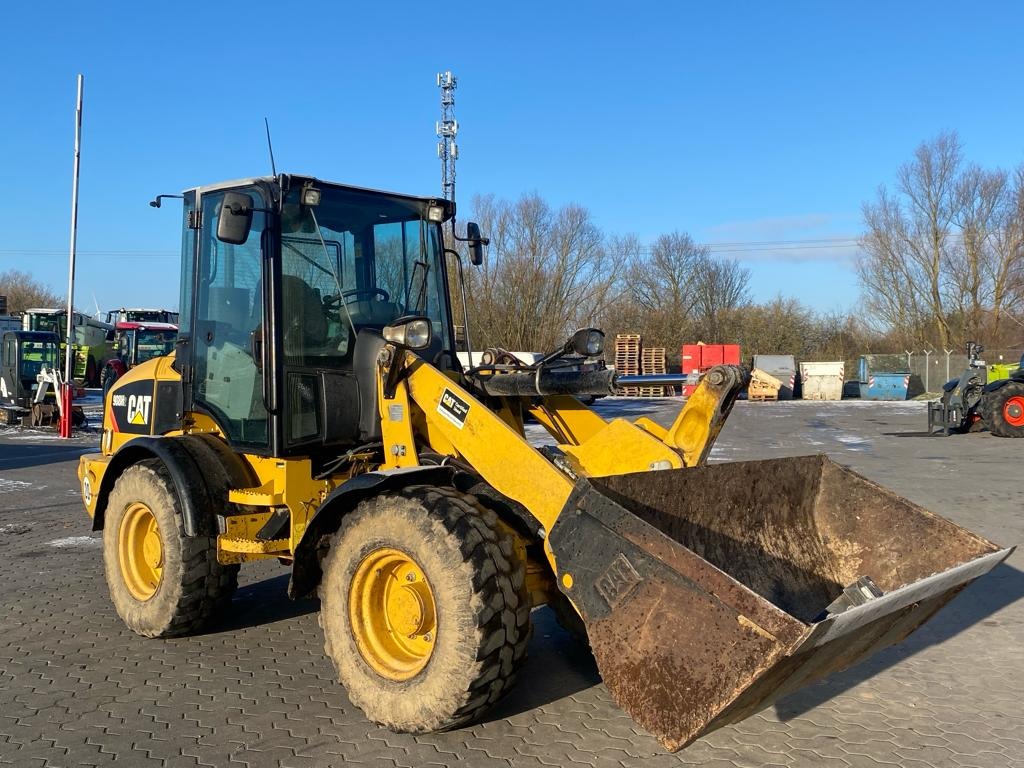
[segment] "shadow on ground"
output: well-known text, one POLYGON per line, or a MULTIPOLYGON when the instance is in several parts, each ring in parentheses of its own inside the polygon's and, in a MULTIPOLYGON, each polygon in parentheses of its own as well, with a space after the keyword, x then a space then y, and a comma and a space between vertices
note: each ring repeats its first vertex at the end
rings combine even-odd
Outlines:
POLYGON ((529 646, 527 660, 517 677, 513 690, 482 718, 482 722, 492 722, 515 716, 570 696, 600 683, 601 679, 595 662, 587 647, 576 641, 558 625, 551 610, 545 607, 534 611, 532 617, 534 634, 529 646))
POLYGON ((80 455, 97 450, 94 446, 78 444, 74 445, 44 444, 15 444, 14 443, 0 443, 0 471, 6 471, 76 460, 80 455))
POLYGON ((319 611, 320 601, 312 598, 308 599, 292 600, 287 595, 289 574, 282 575, 239 587, 229 607, 220 621, 210 627, 208 634, 225 633, 294 618, 319 611))

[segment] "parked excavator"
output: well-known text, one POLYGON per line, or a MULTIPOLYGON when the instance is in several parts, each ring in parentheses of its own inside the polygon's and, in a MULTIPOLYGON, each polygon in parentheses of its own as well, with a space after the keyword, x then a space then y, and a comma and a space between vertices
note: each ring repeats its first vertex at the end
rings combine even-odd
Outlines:
MULTIPOLYGON (((48 331, 7 330, 0 336, 0 424, 37 427, 55 425, 59 418, 60 403, 57 394, 61 385, 59 348, 61 339, 57 333, 48 331)), ((72 423, 78 427, 86 421, 82 406, 73 405, 71 411, 72 423)), ((84 395, 83 388, 74 387, 76 397, 84 395)))
MULTIPOLYGON (((372 721, 401 732, 453 729, 479 717, 509 690, 526 653, 533 608, 546 603, 580 617, 605 684, 618 704, 672 751, 907 636, 970 582, 1008 557, 1003 549, 820 456, 707 465, 707 457, 747 377, 739 367, 713 367, 668 428, 647 418, 606 420, 578 400, 630 383, 612 372, 562 365, 565 356, 597 357, 604 334, 586 327, 530 366, 458 361, 449 289, 465 292, 462 256, 445 248, 442 227, 456 216, 452 201, 381 192, 285 174, 197 187, 185 192, 179 333, 174 354, 148 361, 123 374, 106 396, 100 452, 81 457, 81 494, 95 530, 102 529, 104 567, 113 605, 127 626, 147 638, 194 634, 217 619, 229 603, 241 562, 275 558, 290 567, 290 596, 320 595, 325 648, 349 697, 372 721), (538 450, 523 435, 528 414, 544 425, 555 444, 538 450)), ((479 265, 486 241, 472 222, 466 226, 465 257, 479 265)))

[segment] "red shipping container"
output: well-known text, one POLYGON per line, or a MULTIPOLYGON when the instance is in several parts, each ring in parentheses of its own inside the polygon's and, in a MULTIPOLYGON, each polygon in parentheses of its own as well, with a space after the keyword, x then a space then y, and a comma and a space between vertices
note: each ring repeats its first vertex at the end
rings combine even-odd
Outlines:
POLYGON ((702 351, 702 345, 692 344, 686 344, 682 346, 681 357, 681 373, 688 374, 692 372, 699 371, 701 367, 702 351))
POLYGON ((687 344, 682 346, 681 357, 681 369, 683 374, 694 372, 702 373, 715 365, 740 365, 740 346, 735 344, 687 344))
POLYGON ((723 345, 706 345, 702 347, 701 369, 708 369, 723 362, 723 345))

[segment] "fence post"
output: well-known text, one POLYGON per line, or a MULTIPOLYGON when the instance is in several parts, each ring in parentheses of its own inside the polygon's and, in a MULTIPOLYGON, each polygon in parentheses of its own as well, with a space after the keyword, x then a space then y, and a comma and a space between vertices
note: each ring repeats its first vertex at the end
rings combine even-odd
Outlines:
POLYGON ((924 386, 925 392, 930 392, 929 383, 930 361, 930 355, 933 351, 926 349, 923 352, 925 356, 926 360, 925 374, 924 381, 924 386))
POLYGON ((950 358, 952 351, 944 348, 946 359, 946 376, 945 381, 949 382, 950 378, 950 358))

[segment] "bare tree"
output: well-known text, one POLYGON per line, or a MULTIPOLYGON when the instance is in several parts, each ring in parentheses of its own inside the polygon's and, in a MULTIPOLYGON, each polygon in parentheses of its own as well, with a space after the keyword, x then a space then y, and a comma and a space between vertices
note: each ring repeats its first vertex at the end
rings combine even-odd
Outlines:
POLYGON ((0 274, 0 295, 7 295, 8 312, 13 313, 21 312, 32 307, 53 307, 62 305, 64 299, 41 282, 33 278, 31 274, 18 270, 8 270, 0 274))
POLYGON ((535 192, 510 203, 491 196, 474 198, 474 216, 491 241, 482 267, 466 272, 471 292, 470 311, 475 347, 500 345, 510 349, 529 350, 549 350, 561 343, 576 326, 589 324, 601 314, 611 295, 614 275, 602 233, 593 222, 587 208, 572 203, 555 211, 535 192))
POLYGON ((676 232, 659 236, 646 254, 642 253, 632 260, 628 267, 629 299, 644 319, 641 331, 652 346, 677 346, 680 331, 690 323, 698 298, 698 288, 702 272, 709 259, 709 249, 696 243, 689 234, 676 232))
POLYGON ((880 331, 900 336, 910 345, 928 344, 940 347, 959 347, 968 339, 1002 343, 1004 318, 1019 310, 1024 300, 1022 264, 1024 257, 1024 168, 1011 175, 999 169, 990 171, 973 164, 963 167, 961 146, 956 134, 944 134, 919 146, 912 161, 899 169, 897 190, 894 195, 881 188, 875 201, 864 205, 865 234, 857 267, 866 309, 880 331))
POLYGON ((863 211, 867 232, 862 240, 863 254, 857 265, 867 307, 883 324, 910 329, 919 334, 931 323, 937 343, 945 346, 950 343, 951 335, 945 301, 947 297, 944 265, 949 264, 957 207, 957 178, 962 159, 961 145, 956 133, 947 133, 918 146, 912 161, 902 166, 897 173, 897 197, 880 188, 876 202, 865 204, 863 211))
POLYGON ((741 266, 737 260, 716 260, 706 256, 698 274, 696 287, 695 322, 701 337, 713 342, 724 339, 735 332, 736 313, 738 309, 750 303, 750 270, 741 266))
POLYGON ((986 274, 991 286, 992 335, 1002 344, 1003 320, 1010 317, 1010 331, 1019 338, 1021 323, 1019 317, 1024 307, 1024 166, 1020 166, 1008 179, 1001 202, 996 209, 996 222, 989 242, 992 250, 991 255, 985 266, 986 274))
POLYGON ((989 172, 971 164, 958 178, 955 191, 955 221, 959 229, 960 237, 952 243, 946 255, 949 287, 949 307, 954 316, 959 336, 979 339, 985 330, 987 309, 992 306, 993 295, 992 272, 998 257, 993 248, 993 237, 999 224, 998 213, 1003 206, 1008 189, 1006 173, 1000 170, 989 172))

